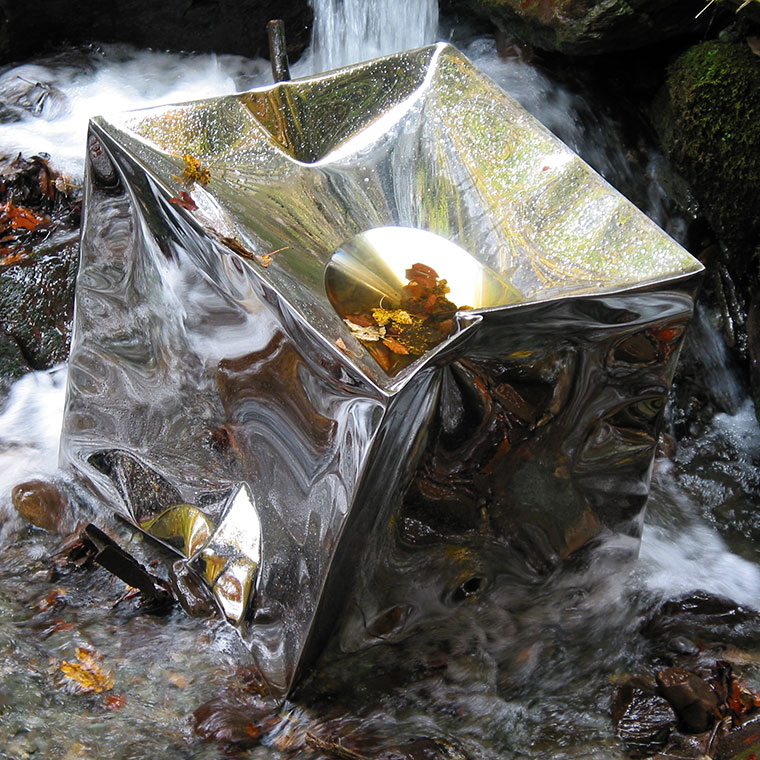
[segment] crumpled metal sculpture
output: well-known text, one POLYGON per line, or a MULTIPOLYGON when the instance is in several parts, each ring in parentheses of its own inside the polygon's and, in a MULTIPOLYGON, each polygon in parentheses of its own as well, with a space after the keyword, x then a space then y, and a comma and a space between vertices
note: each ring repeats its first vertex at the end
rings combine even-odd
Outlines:
POLYGON ((89 131, 86 199, 62 456, 109 505, 186 558, 186 571, 202 576, 227 618, 239 628, 276 696, 286 696, 335 630, 345 650, 399 638, 498 588, 532 587, 578 556, 611 546, 636 551, 662 411, 701 270, 698 263, 449 45, 440 44, 321 75, 221 98, 94 119, 89 131))

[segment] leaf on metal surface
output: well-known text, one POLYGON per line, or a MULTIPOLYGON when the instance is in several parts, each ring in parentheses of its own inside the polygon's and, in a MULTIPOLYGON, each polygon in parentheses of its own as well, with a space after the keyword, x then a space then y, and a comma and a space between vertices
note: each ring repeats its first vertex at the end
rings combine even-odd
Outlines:
POLYGON ((179 206, 189 211, 197 211, 198 206, 187 191, 181 191, 175 196, 170 198, 168 202, 179 206))
POLYGON ((205 186, 211 181, 211 173, 209 167, 204 167, 199 159, 191 154, 188 153, 183 155, 183 159, 185 166, 183 173, 180 180, 189 185, 191 185, 197 182, 205 186))

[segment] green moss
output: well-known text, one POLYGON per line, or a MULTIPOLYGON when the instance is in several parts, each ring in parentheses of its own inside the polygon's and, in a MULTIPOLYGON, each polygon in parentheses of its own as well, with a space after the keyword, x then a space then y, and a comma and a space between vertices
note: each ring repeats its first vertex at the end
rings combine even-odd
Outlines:
POLYGON ((724 243, 737 254, 749 253, 760 231, 760 59, 753 55, 746 45, 711 41, 693 47, 680 57, 669 71, 668 90, 672 119, 672 132, 668 148, 676 168, 690 184, 709 222, 724 243))

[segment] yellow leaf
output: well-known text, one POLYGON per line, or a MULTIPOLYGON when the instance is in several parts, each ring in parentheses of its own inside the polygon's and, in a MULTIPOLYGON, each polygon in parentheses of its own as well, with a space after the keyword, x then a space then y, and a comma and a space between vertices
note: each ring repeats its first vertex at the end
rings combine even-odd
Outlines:
POLYGON ((74 682, 81 693, 98 693, 111 690, 114 685, 114 678, 113 671, 109 668, 104 667, 101 663, 101 656, 90 650, 83 648, 76 648, 77 661, 62 661, 60 668, 66 678, 74 682))
POLYGON ((183 172, 182 179, 188 184, 198 182, 203 185, 207 185, 210 181, 211 177, 210 171, 207 167, 203 167, 199 159, 190 154, 184 154, 183 159, 185 164, 185 168, 183 172))
POLYGON ((407 311, 400 309, 391 310, 379 307, 372 309, 372 314, 374 319, 378 325, 387 325, 389 321, 400 325, 410 325, 414 323, 414 319, 407 311))

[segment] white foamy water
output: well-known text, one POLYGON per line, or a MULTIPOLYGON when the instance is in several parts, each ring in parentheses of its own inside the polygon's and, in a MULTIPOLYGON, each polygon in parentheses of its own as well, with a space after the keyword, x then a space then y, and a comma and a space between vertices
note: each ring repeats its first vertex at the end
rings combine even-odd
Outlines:
POLYGON ((22 153, 27 156, 42 153, 49 154, 56 169, 75 178, 82 177, 87 124, 91 117, 167 103, 199 99, 231 93, 271 81, 271 70, 268 61, 245 59, 237 56, 205 54, 189 55, 139 50, 126 45, 107 45, 94 51, 63 54, 54 58, 13 67, 0 74, 0 101, 6 109, 5 117, 14 116, 17 120, 0 124, 0 155, 22 153))
POLYGON ((29 373, 18 380, 11 388, 5 403, 0 406, 0 515, 6 515, 12 487, 25 480, 53 475, 58 472, 58 447, 63 416, 66 378, 66 367, 62 365, 49 371, 29 373))
POLYGON ((365 60, 423 46, 436 41, 438 30, 438 0, 310 0, 314 10, 314 22, 311 48, 292 70, 298 76, 330 70, 365 60))

